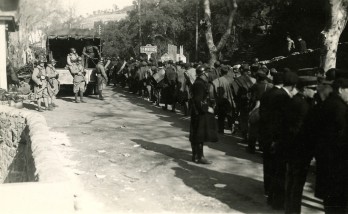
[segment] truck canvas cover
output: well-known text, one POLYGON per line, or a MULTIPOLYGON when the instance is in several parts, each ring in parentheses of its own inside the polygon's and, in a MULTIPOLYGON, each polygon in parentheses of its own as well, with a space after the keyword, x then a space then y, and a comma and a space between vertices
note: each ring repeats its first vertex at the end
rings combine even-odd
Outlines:
MULTIPOLYGON (((67 56, 70 52, 70 48, 75 48, 78 55, 84 58, 82 55, 83 48, 89 44, 100 48, 100 43, 101 41, 99 36, 97 36, 93 30, 83 29, 62 29, 54 31, 48 33, 47 38, 47 42, 46 47, 49 58, 50 59, 54 58, 57 62, 56 67, 59 74, 59 79, 62 84, 72 84, 73 79, 70 72, 67 68, 67 56)), ((85 68, 87 72, 86 78, 87 82, 94 81, 93 70, 96 66, 92 64, 89 68, 85 68)))

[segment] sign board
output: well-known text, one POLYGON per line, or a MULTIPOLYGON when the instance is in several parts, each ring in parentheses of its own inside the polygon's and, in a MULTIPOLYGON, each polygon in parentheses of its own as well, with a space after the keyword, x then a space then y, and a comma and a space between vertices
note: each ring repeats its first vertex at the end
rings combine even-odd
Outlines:
POLYGON ((140 53, 143 53, 147 54, 148 58, 149 60, 152 53, 157 53, 157 46, 153 46, 149 44, 145 45, 147 46, 141 46, 140 49, 140 53))

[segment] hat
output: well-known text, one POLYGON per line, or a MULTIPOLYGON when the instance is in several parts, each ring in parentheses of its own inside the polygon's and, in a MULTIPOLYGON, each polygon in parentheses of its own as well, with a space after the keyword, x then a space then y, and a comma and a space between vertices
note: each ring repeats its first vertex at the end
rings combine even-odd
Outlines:
POLYGON ((295 73, 291 71, 288 71, 284 73, 283 76, 283 80, 284 86, 293 86, 297 84, 298 80, 298 75, 295 73))
POLYGON ((250 70, 250 66, 248 64, 245 64, 241 65, 240 69, 243 71, 249 71, 250 70))
POLYGON ((318 83, 318 78, 314 76, 299 76, 298 79, 298 86, 302 86, 303 87, 313 85, 317 85, 318 83))
POLYGON ((271 68, 270 71, 271 75, 275 74, 276 72, 277 74, 277 70, 275 68, 271 68))
POLYGON ((343 78, 340 78, 336 79, 333 83, 333 88, 337 88, 335 89, 342 88, 348 88, 348 79, 343 78))
POLYGON ((221 73, 226 74, 229 72, 229 67, 226 65, 221 65, 221 73))
POLYGON ((47 60, 45 56, 41 55, 40 54, 38 61, 39 63, 43 63, 47 62, 47 60))
POLYGON ((52 58, 52 59, 47 62, 50 64, 52 64, 58 62, 56 60, 52 58))
POLYGON ((242 66, 238 64, 236 65, 235 66, 234 64, 233 69, 238 69, 242 66))
POLYGON ((144 61, 140 64, 143 66, 147 66, 147 62, 144 61))
POLYGON ((83 58, 79 57, 78 56, 77 61, 81 62, 79 61, 82 61, 82 59, 83 58))
POLYGON ((283 84, 284 80, 283 82, 283 74, 281 73, 273 73, 272 77, 273 75, 273 83, 276 85, 283 84))
POLYGON ((185 63, 184 67, 186 68, 184 69, 188 69, 192 66, 191 65, 190 63, 185 63))
POLYGON ((196 70, 196 75, 199 76, 205 72, 206 71, 206 67, 203 65, 201 65, 197 67, 196 70))
POLYGON ((305 69, 300 69, 296 72, 298 75, 299 76, 315 76, 317 72, 317 68, 303 68, 305 69))
POLYGON ((261 69, 259 69, 256 73, 256 77, 262 78, 266 78, 267 76, 267 74, 261 69))

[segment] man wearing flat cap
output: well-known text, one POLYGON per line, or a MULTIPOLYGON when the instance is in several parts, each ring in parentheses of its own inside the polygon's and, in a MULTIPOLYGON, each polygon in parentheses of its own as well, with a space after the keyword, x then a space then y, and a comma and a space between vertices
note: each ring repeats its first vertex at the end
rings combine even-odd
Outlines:
POLYGON ((316 133, 317 135, 315 149, 315 155, 317 166, 315 195, 323 200, 324 203, 325 213, 345 213, 347 205, 347 198, 348 194, 347 190, 348 174, 348 165, 347 167, 348 159, 348 79, 342 78, 338 78, 332 83, 333 91, 323 103, 318 115, 316 123, 320 124, 316 133))
POLYGON ((301 206, 303 189, 306 179, 306 177, 312 157, 312 153, 309 148, 306 148, 307 144, 307 137, 308 135, 306 130, 311 127, 306 127, 309 112, 311 112, 314 107, 314 96, 317 91, 317 77, 311 76, 300 76, 296 87, 297 87, 298 92, 290 101, 285 110, 286 114, 284 114, 283 127, 284 132, 282 136, 286 162, 286 176, 285 209, 285 213, 301 213, 301 206))

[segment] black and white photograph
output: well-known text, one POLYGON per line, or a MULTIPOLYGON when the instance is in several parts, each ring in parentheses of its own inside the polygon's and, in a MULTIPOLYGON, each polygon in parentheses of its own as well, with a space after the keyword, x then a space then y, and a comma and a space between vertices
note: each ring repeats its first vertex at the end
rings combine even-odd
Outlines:
POLYGON ((0 182, 0 214, 83 214, 156 213, 195 214, 207 213, 286 214, 348 214, 348 27, 348 0, 0 0, 0 182))

